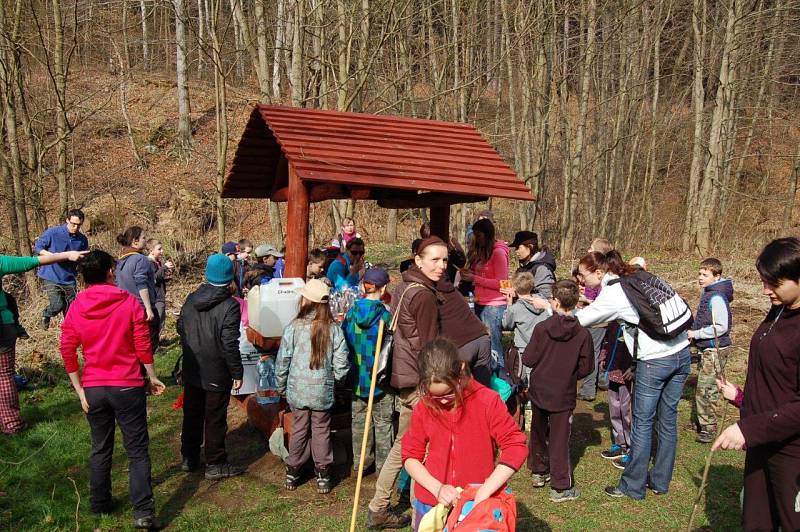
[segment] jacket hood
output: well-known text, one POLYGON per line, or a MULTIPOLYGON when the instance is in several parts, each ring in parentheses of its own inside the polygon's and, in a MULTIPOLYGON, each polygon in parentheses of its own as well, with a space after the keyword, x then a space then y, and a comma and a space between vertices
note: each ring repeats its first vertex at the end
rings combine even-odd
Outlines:
POLYGON ((524 297, 520 297, 516 300, 522 305, 529 311, 535 314, 540 314, 542 311, 534 307, 533 303, 529 300, 524 297))
POLYGON ((707 292, 712 292, 717 293, 725 297, 728 303, 732 302, 734 298, 734 294, 733 283, 731 279, 724 278, 720 280, 705 287, 704 290, 707 292))
POLYGON ((362 329, 366 329, 370 328, 377 323, 386 309, 383 303, 379 300, 363 299, 359 299, 354 304, 351 311, 355 323, 362 329))
POLYGON ((123 262, 129 258, 133 256, 145 256, 143 250, 141 250, 125 246, 122 250, 118 258, 118 262, 123 262))
POLYGON ((551 270, 555 271, 556 267, 556 261, 553 255, 549 251, 545 250, 536 253, 529 261, 529 263, 532 267, 536 265, 542 264, 548 266, 551 270))
POLYGON ((125 304, 130 296, 128 292, 110 284, 99 284, 90 286, 81 292, 72 305, 72 312, 78 313, 81 317, 91 320, 100 320, 105 319, 114 312, 119 309, 121 305, 125 304))
POLYGON ((454 285, 450 280, 447 274, 443 275, 441 280, 437 283, 436 288, 437 291, 443 294, 448 294, 454 292, 456 289, 454 285))
POLYGON ((193 306, 199 311, 207 311, 229 298, 231 298, 231 294, 228 287, 229 286, 219 287, 208 284, 202 284, 194 293, 192 299, 193 306))
POLYGON ((568 315, 554 314, 552 322, 547 329, 548 335, 553 339, 559 341, 568 341, 576 335, 580 329, 580 325, 577 319, 573 316, 568 315))

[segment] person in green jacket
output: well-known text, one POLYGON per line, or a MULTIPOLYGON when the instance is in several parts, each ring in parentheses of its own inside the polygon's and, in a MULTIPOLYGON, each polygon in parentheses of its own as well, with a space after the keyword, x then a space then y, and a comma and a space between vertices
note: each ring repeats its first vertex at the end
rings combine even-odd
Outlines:
MULTIPOLYGON (((14 376, 15 372, 15 348, 18 335, 16 306, 12 296, 0 288, 0 428, 3 433, 10 434, 18 433, 26 427, 20 415, 19 402, 14 376)), ((5 275, 25 272, 39 266, 67 261, 77 261, 87 252, 68 251, 33 257, 23 257, 0 255, 0 287, 2 286, 2 279, 5 275)))

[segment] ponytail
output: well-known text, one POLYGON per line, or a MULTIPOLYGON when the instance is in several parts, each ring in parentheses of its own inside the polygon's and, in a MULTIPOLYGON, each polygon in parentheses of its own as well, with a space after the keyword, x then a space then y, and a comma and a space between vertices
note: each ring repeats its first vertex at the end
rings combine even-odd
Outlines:
POLYGON ((118 243, 122 246, 126 247, 130 247, 132 243, 136 240, 140 238, 143 233, 143 229, 138 226, 132 226, 127 228, 124 233, 117 235, 116 239, 118 243))

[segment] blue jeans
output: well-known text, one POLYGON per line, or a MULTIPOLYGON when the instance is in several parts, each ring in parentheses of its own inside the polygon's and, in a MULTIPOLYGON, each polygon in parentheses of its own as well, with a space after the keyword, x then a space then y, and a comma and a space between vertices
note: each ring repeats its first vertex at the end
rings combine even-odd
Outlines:
POLYGON ((690 355, 688 347, 676 353, 659 359, 637 362, 636 367, 633 404, 633 425, 632 429, 630 459, 619 482, 618 489, 633 499, 644 499, 648 483, 652 489, 663 493, 667 491, 672 477, 677 447, 677 409, 684 385, 691 370, 690 355), (656 430, 658 442, 654 465, 649 472, 653 426, 657 416, 656 430))
POLYGON ((502 321, 503 315, 508 305, 489 306, 475 304, 475 311, 476 314, 486 326, 489 331, 491 339, 491 350, 496 353, 497 361, 497 367, 504 367, 504 351, 502 345, 502 321))

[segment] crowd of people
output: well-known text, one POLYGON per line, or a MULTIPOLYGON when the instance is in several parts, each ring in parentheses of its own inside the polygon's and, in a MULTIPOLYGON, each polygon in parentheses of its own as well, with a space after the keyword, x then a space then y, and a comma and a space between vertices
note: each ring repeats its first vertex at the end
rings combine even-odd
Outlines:
MULTIPOLYGON (((609 241, 595 238, 570 274, 558 279, 555 259, 533 231, 518 231, 509 244, 498 237, 490 210, 471 225, 465 251, 455 238, 446 243, 423 226, 395 284, 387 272, 366 262, 366 244, 349 218, 329 246, 310 252, 297 316, 284 330, 276 353, 249 333, 246 296, 255 287, 284 276, 284 253, 268 243, 255 246, 248 239, 227 243, 206 261, 204 282, 183 302, 177 324, 183 363, 173 372, 183 387, 182 471, 193 472, 205 465, 205 477, 214 481, 244 473, 245 468, 229 462, 225 444, 230 393, 243 386, 243 345, 275 361, 275 392, 285 399, 293 421, 286 454, 286 489, 297 489, 312 463, 318 493, 327 494, 333 488, 331 418, 337 390, 348 390, 352 424, 353 467, 358 470, 365 424, 376 480, 365 523, 368 529, 419 527, 456 504, 470 485, 479 485, 471 494, 474 504, 507 496, 506 483, 527 461, 532 487, 550 486, 549 499, 557 504, 581 497, 570 464, 570 434, 577 400, 594 401, 599 389, 607 389, 612 445, 600 454, 623 473, 604 490, 609 497, 639 499, 668 493, 675 463, 678 437, 678 404, 691 371, 692 350, 699 356, 696 396, 696 441, 724 449, 746 450, 743 503, 743 528, 800 530, 796 501, 800 480, 800 238, 773 240, 759 255, 756 266, 772 308, 751 341, 745 389, 726 380, 724 371, 731 344, 733 284, 715 257, 700 261, 697 282, 702 294, 695 313, 666 281, 652 274, 641 256, 626 262, 609 241), (378 388, 372 385, 373 367, 383 355, 378 338, 391 338, 390 365, 378 388), (331 311, 332 294, 345 288, 361 294, 341 317, 331 311), (720 395, 742 409, 740 421, 720 431, 720 395), (520 265, 510 273, 511 248, 520 265), (391 506, 396 490, 402 502, 391 506)), ((136 528, 157 528, 148 445, 146 395, 165 391, 152 365, 165 319, 166 286, 175 271, 158 240, 148 239, 142 227, 130 227, 117 238, 121 247, 116 259, 103 250, 92 250, 80 229, 85 215, 72 209, 62 225, 47 230, 35 243, 36 257, 0 257, 0 276, 38 267, 49 304, 42 314, 42 328, 63 312, 60 354, 91 429, 90 506, 98 514, 111 510, 111 469, 115 424, 120 426, 129 462, 129 488, 136 528)), ((16 339, 24 334, 15 300, 0 290, 0 418, 4 434, 24 430, 13 376, 16 339)))

